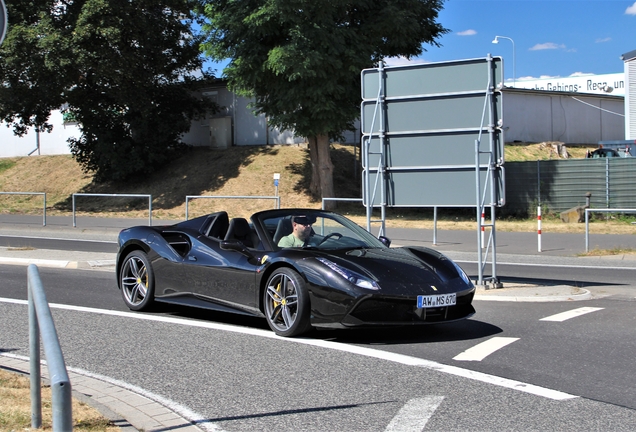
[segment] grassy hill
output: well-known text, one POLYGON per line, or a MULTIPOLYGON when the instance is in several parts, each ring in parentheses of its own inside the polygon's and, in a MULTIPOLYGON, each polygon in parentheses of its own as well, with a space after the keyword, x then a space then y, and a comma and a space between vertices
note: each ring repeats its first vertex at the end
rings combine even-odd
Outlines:
MULTIPOLYGON (((185 218, 185 196, 190 195, 243 196, 275 196, 276 190, 273 181, 273 173, 280 173, 278 192, 282 207, 305 207, 320 208, 321 202, 312 199, 308 191, 310 168, 307 149, 300 146, 260 146, 256 147, 235 147, 225 150, 212 150, 208 148, 196 148, 189 150, 162 170, 149 176, 138 177, 125 182, 95 183, 91 175, 84 173, 70 155, 50 156, 36 156, 0 159, 0 192, 45 192, 47 196, 47 213, 52 215, 72 211, 72 193, 129 194, 151 194, 153 199, 153 217, 175 219, 185 218)), ((147 217, 147 199, 77 197, 76 208, 79 214, 104 213, 111 216, 147 217)), ((360 169, 351 146, 335 145, 332 154, 335 170, 334 183, 339 197, 360 197, 360 169)), ((273 208, 274 200, 246 200, 196 199, 189 204, 189 217, 220 209, 228 209, 235 216, 246 216, 260 209, 273 208)), ((37 213, 42 211, 42 197, 0 195, 0 212, 37 213)))
MULTIPOLYGON (((159 172, 118 183, 95 183, 91 175, 83 172, 71 155, 0 158, 0 192, 45 192, 47 196, 47 215, 68 214, 72 209, 72 193, 129 194, 152 194, 153 218, 180 220, 185 219, 185 199, 186 195, 201 196, 273 196, 277 192, 273 182, 273 173, 281 173, 278 190, 282 207, 299 207, 320 208, 322 202, 311 198, 308 188, 311 170, 307 149, 302 146, 287 145, 283 146, 234 147, 225 150, 214 150, 207 148, 190 149, 159 172)), ((361 181, 360 152, 353 147, 336 144, 332 149, 332 157, 335 167, 334 185, 337 197, 361 197, 361 181)), ((79 197, 76 201, 77 215, 144 218, 148 216, 148 199, 79 197)), ((189 218, 224 209, 233 217, 247 217, 256 211, 274 207, 274 200, 195 199, 189 203, 189 218)), ((506 145, 506 162, 557 158, 551 143, 506 145)), ((412 226, 432 228, 432 209, 388 209, 388 226, 412 226)), ((42 196, 0 195, 0 213, 42 214, 42 196)), ((473 210, 440 209, 438 225, 441 229, 473 229, 475 225, 473 210)), ((536 221, 500 220, 496 221, 499 231, 536 231, 536 221)), ((365 212, 359 203, 349 204, 338 203, 338 210, 363 225, 367 222, 365 212)), ((583 226, 567 225, 544 215, 544 231, 581 231, 583 226)), ((571 157, 584 157, 586 147, 568 147, 571 157)), ((627 225, 630 233, 634 228, 627 225)))

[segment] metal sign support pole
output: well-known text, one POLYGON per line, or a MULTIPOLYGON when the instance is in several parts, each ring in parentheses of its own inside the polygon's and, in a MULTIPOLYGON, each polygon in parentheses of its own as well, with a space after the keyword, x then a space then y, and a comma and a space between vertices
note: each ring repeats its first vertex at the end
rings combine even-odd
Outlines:
POLYGON ((481 222, 482 204, 481 206, 480 175, 480 161, 479 140, 475 140, 475 164, 476 186, 476 197, 477 227, 478 272, 478 276, 477 285, 484 285, 483 280, 482 249, 481 230, 482 226, 481 222))
POLYGON ((384 63, 380 62, 378 68, 378 92, 373 120, 371 124, 368 137, 363 140, 364 146, 362 155, 364 171, 364 184, 366 199, 363 201, 366 207, 367 225, 367 231, 371 231, 372 214, 374 206, 375 196, 375 192, 379 182, 380 190, 381 228, 380 226, 379 235, 385 235, 386 231, 386 209, 387 205, 386 200, 386 150, 386 116, 384 78, 384 63), (373 195, 371 192, 371 182, 370 175, 371 171, 370 160, 370 148, 374 133, 374 128, 375 122, 378 117, 379 126, 378 131, 379 144, 380 148, 378 153, 373 153, 379 156, 375 185, 373 189, 373 195))
POLYGON ((380 86, 380 123, 379 127, 380 147, 380 164, 381 169, 378 173, 381 183, 380 189, 381 207, 381 226, 379 234, 383 236, 386 235, 386 229, 385 225, 386 221, 386 209, 387 205, 386 200, 387 176, 386 163, 386 105, 385 107, 386 98, 384 84, 384 63, 380 62, 379 66, 380 86))
MULTIPOLYGON (((492 56, 488 55, 489 69, 488 67, 489 84, 488 92, 489 104, 489 126, 490 152, 488 177, 491 185, 490 192, 491 226, 492 254, 492 282, 494 288, 502 288, 497 276, 496 265, 496 208, 497 198, 496 194, 495 171, 498 161, 493 158, 495 154, 496 128, 496 121, 494 115, 495 106, 494 93, 494 86, 495 88, 493 73, 493 60, 492 56)), ((500 157, 503 155, 497 155, 500 157)))

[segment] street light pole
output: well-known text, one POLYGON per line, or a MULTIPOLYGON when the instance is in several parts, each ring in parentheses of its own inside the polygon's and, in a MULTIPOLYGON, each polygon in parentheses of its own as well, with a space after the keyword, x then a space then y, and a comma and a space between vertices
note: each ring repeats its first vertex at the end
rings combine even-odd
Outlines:
POLYGON ((517 86, 516 85, 516 79, 515 62, 516 64, 515 55, 515 44, 513 39, 509 37, 501 36, 496 36, 492 42, 494 44, 498 44, 499 42, 499 38, 510 40, 512 42, 513 52, 513 87, 517 86))

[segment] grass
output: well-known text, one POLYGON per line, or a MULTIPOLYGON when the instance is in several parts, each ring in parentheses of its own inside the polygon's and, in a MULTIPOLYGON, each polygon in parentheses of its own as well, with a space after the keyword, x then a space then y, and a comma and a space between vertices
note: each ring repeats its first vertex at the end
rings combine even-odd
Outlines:
MULTIPOLYGON (((272 196, 277 192, 281 198, 281 207, 297 207, 320 208, 322 202, 312 198, 308 190, 311 168, 306 147, 295 145, 232 147, 226 150, 214 150, 207 148, 193 148, 159 172, 118 183, 94 183, 91 175, 83 172, 70 155, 25 157, 0 159, 0 182, 0 192, 46 192, 47 215, 69 215, 72 209, 72 193, 123 194, 152 194, 153 219, 181 220, 185 219, 185 196, 272 196), (273 173, 281 173, 277 191, 273 182, 273 173)), ((148 218, 148 202, 146 198, 101 198, 76 196, 76 211, 79 216, 148 218)), ((361 197, 360 151, 354 147, 335 144, 332 149, 332 160, 334 164, 334 185, 337 197, 361 197)), ((222 209, 227 210, 232 217, 247 217, 256 211, 274 207, 274 200, 216 199, 190 199, 188 211, 190 218, 222 209)), ((387 212, 387 227, 433 228, 432 209, 411 209, 389 208, 387 212)), ((506 161, 547 159, 556 157, 552 143, 525 144, 514 143, 505 145, 506 161)), ((28 195, 0 195, 0 213, 42 214, 43 197, 28 195)), ((475 229, 476 218, 473 210, 457 209, 438 209, 438 229, 475 229)), ((632 234, 634 230, 628 219, 615 218, 601 219, 590 224, 590 233, 632 234)), ((542 232, 567 232, 584 233, 584 224, 565 224, 555 215, 543 214, 542 232)), ((496 222, 498 231, 515 231, 532 232, 537 230, 536 219, 499 218, 496 222)), ((358 204, 338 203, 338 210, 362 225, 366 225, 365 209, 358 204)), ((572 157, 585 157, 586 146, 569 146, 568 151, 572 157)))
MULTIPOLYGON (((558 142, 545 142, 543 143, 506 143, 505 148, 505 153, 504 157, 506 162, 515 162, 543 160, 560 159, 556 150, 558 142)), ((576 159, 585 158, 587 149, 593 150, 597 147, 588 145, 567 145, 567 151, 570 157, 576 159)))
MULTIPOLYGON (((31 430, 30 384, 29 378, 20 374, 0 369, 0 430, 8 431, 31 430)), ((73 429, 79 431, 102 432, 111 432, 120 431, 119 427, 113 426, 108 419, 104 417, 96 410, 88 405, 73 399, 73 429)), ((50 387, 42 386, 42 430, 52 430, 52 407, 50 387)))
POLYGON ((594 249, 589 251, 585 253, 577 254, 577 256, 605 256, 628 255, 636 255, 636 250, 632 248, 614 248, 612 249, 594 249))
POLYGON ((8 159, 0 159, 0 172, 2 172, 13 167, 15 164, 15 163, 14 159, 10 158, 12 159, 6 158, 8 159))

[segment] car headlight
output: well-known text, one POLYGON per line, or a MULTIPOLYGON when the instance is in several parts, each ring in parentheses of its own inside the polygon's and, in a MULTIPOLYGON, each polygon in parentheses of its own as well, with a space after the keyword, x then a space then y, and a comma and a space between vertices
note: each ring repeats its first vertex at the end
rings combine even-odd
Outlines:
POLYGON ((451 259, 452 264, 454 265, 463 281, 470 286, 472 283, 470 279, 463 269, 453 261, 451 259))
POLYGON ((325 258, 317 258, 317 260, 324 264, 336 273, 351 283, 361 288, 373 290, 379 290, 380 288, 378 284, 374 281, 356 272, 339 266, 335 263, 325 258))

